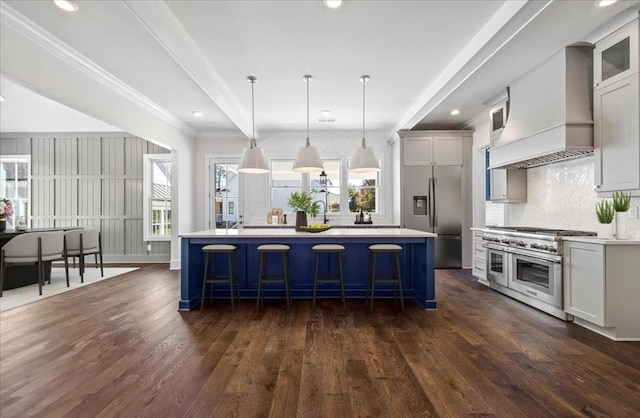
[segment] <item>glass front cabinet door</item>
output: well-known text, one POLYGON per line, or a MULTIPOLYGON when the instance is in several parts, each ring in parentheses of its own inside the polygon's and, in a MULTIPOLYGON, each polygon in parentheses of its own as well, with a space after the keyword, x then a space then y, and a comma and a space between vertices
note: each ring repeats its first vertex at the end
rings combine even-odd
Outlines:
POLYGON ((599 89, 623 79, 638 72, 639 48, 638 38, 639 28, 639 19, 634 20, 601 40, 597 42, 594 51, 594 89, 599 89))

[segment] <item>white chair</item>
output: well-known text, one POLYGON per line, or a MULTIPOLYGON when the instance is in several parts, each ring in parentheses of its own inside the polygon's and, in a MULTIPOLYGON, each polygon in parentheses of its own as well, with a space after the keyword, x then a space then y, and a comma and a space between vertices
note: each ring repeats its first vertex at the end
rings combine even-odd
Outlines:
MULTIPOLYGON (((4 285, 5 270, 8 266, 17 265, 26 265, 35 264, 38 268, 38 272, 39 294, 42 295, 42 287, 44 284, 44 273, 45 263, 59 260, 64 258, 67 287, 69 287, 69 280, 67 259, 63 257, 64 251, 64 235, 62 231, 55 232, 35 233, 27 233, 19 235, 13 238, 4 245, 0 252, 0 296, 2 296, 2 289, 4 285)), ((49 276, 49 284, 51 281, 49 276)))
POLYGON ((101 235, 98 230, 90 229, 77 229, 64 232, 65 248, 65 261, 70 257, 79 257, 79 266, 81 281, 84 282, 85 260, 85 256, 94 254, 96 269, 98 265, 98 254, 100 258, 101 277, 104 277, 103 266, 103 260, 101 240, 101 235))

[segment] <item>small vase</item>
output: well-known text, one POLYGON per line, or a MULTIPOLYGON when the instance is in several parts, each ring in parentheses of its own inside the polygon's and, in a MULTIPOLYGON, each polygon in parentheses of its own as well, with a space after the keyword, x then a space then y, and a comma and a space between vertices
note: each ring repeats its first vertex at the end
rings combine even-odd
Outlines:
POLYGON ((627 226, 627 212, 616 212, 615 217, 615 227, 616 231, 615 233, 616 239, 623 240, 628 239, 627 226))
POLYGON ((598 227, 597 232, 597 236, 600 238, 609 239, 613 238, 613 223, 605 224, 598 223, 598 227))
POLYGON ((295 227, 296 231, 300 231, 300 227, 303 226, 307 226, 307 219, 306 212, 302 211, 297 211, 296 214, 296 225, 295 227))
POLYGON ((0 220, 0 231, 2 231, 6 230, 6 220, 0 220))

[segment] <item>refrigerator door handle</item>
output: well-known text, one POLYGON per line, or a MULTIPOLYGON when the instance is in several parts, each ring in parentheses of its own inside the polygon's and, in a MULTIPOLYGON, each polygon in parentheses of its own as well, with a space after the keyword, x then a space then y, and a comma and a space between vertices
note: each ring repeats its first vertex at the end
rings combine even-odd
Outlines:
POLYGON ((436 201, 436 197, 435 186, 436 179, 431 177, 430 182, 430 191, 431 201, 433 202, 431 208, 432 208, 431 213, 431 226, 436 227, 437 225, 436 201))

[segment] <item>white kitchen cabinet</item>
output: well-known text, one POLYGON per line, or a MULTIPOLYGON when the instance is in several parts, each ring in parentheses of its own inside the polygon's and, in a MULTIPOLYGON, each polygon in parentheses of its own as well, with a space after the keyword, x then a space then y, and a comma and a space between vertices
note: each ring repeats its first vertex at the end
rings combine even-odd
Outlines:
POLYGON ((600 240, 596 238, 587 238, 582 241, 564 241, 564 311, 574 316, 575 322, 615 340, 640 340, 640 304, 637 299, 640 294, 640 242, 627 242, 600 240))
POLYGON ((490 176, 490 197, 491 201, 500 203, 527 202, 527 171, 522 169, 492 169, 489 174, 490 176))
POLYGON ((594 51, 594 88, 597 89, 606 87, 638 72, 639 68, 639 44, 638 40, 639 30, 639 23, 638 18, 597 42, 594 51))
POLYGON ((473 259, 472 272, 473 276, 477 277, 479 282, 488 286, 489 286, 489 282, 487 281, 486 268, 486 250, 484 242, 482 238, 483 234, 481 231, 475 230, 473 232, 473 259))
POLYGON ((594 90, 594 128, 595 186, 597 193, 604 193, 619 190, 631 191, 633 195, 640 195, 640 91, 639 87, 640 73, 628 77, 598 89, 594 90))
POLYGON ((399 133, 402 139, 403 157, 403 165, 463 165, 463 138, 466 137, 471 140, 471 131, 401 131, 399 133))

